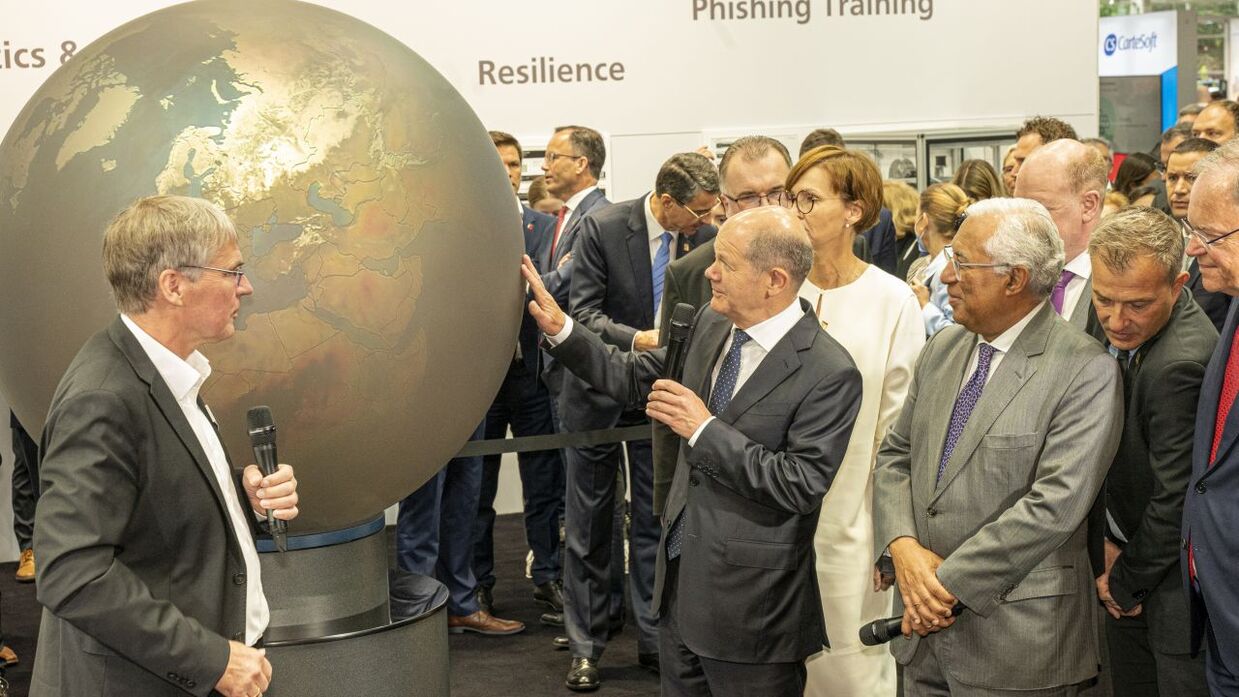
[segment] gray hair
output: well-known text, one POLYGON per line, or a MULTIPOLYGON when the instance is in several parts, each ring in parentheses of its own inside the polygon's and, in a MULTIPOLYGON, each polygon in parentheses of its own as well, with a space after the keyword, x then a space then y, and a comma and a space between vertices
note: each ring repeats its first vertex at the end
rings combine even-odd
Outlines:
POLYGON ((994 198, 978 202, 967 210, 968 218, 991 215, 997 218, 997 228, 984 247, 992 261, 1026 269, 1029 275, 1028 288, 1035 296, 1043 299, 1049 295, 1058 281, 1064 264, 1064 246, 1058 231, 1047 209, 1040 203, 1029 199, 1011 198, 994 198))
POLYGON ((773 151, 778 153, 790 169, 792 162, 790 154, 785 145, 776 139, 767 136, 756 135, 742 137, 731 143, 723 154, 718 167, 719 176, 721 181, 725 182, 726 174, 734 159, 738 157, 747 162, 756 162, 767 156, 769 152, 773 151))
POLYGON ((716 196, 719 192, 719 180, 717 170, 709 159, 696 152, 674 154, 662 165, 656 177, 655 188, 655 195, 667 194, 678 203, 684 205, 702 191, 716 196))
MULTIPOLYGON (((104 271, 119 310, 127 314, 140 314, 148 310, 157 293, 159 275, 165 270, 207 265, 222 247, 237 240, 236 229, 225 213, 209 201, 181 196, 161 195, 138 199, 115 217, 105 232, 102 253, 104 271)), ((185 275, 195 281, 201 273, 199 269, 188 269, 185 275)))
POLYGON ((813 250, 803 223, 789 209, 778 207, 761 207, 743 211, 729 218, 726 225, 735 225, 751 218, 754 229, 749 238, 745 258, 758 273, 766 273, 777 267, 787 271, 793 288, 799 288, 807 277, 813 262, 813 250))
POLYGON ((1219 172, 1229 176, 1227 187, 1231 193, 1232 203, 1239 204, 1239 175, 1239 152, 1239 139, 1234 139, 1222 145, 1201 159, 1195 167, 1195 173, 1198 178, 1208 173, 1219 172))
POLYGON ((1153 208, 1131 207, 1108 216, 1092 234, 1088 248, 1093 259, 1099 259, 1110 269, 1116 272, 1125 271, 1137 256, 1149 256, 1164 269, 1168 281, 1172 282, 1181 271, 1184 251, 1184 238, 1178 223, 1161 211, 1153 208))

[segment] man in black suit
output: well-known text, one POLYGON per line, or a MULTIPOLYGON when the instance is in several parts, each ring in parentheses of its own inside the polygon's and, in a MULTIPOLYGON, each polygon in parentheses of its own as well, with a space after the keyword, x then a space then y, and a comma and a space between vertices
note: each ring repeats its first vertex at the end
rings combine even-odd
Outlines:
MULTIPOLYGON (((574 250, 575 261, 570 302, 572 317, 611 344, 626 350, 643 351, 657 348, 656 314, 660 306, 666 268, 685 239, 694 243, 714 236, 714 227, 698 227, 718 202, 717 172, 711 162, 698 153, 681 153, 667 159, 658 172, 653 193, 593 212, 582 221, 574 250)), ((609 627, 606 582, 612 563, 613 508, 616 500, 616 472, 622 470, 618 443, 567 449, 565 596, 565 623, 573 656, 598 661, 606 645, 609 627)), ((654 582, 655 549, 659 535, 658 521, 652 510, 652 466, 649 440, 629 442, 627 449, 631 489, 630 584, 633 613, 638 626, 638 654, 643 666, 657 668, 657 629, 650 607, 654 582)), ((644 415, 571 376, 564 383, 560 412, 566 429, 573 432, 643 424, 644 415)))
POLYGON ((1120 445, 1103 487, 1105 522, 1089 532, 1104 537, 1104 572, 1096 579, 1098 596, 1107 609, 1106 631, 1110 660, 1109 671, 1115 694, 1132 697, 1166 695, 1207 696, 1203 659, 1190 656, 1188 609, 1180 582, 1179 529, 1191 466, 1195 412, 1204 371, 1218 339, 1215 329, 1184 287, 1188 274, 1182 271, 1183 239, 1180 226, 1171 218, 1152 208, 1131 208, 1108 217, 1092 235, 1089 245, 1094 303, 1109 351, 1116 356, 1124 378, 1125 418, 1120 445))
MULTIPOLYGON (((758 206, 777 206, 791 163, 790 155, 781 141, 765 136, 745 136, 734 141, 723 154, 719 164, 719 180, 724 213, 727 217, 758 206)), ((677 304, 686 303, 700 309, 711 300, 712 293, 704 271, 714 262, 714 240, 708 240, 675 260, 668 266, 664 287, 659 336, 661 345, 665 345, 669 335, 671 314, 677 304)), ((679 440, 668 427, 655 423, 653 427, 654 491, 654 513, 660 516, 663 512, 678 458, 679 440)))
MULTIPOLYGON (((518 453, 527 543, 533 552, 532 578, 534 598, 556 612, 562 611, 562 594, 560 582, 559 526, 564 504, 564 480, 563 465, 559 449, 518 453)), ((512 361, 498 393, 486 416, 485 438, 503 439, 509 427, 517 437, 552 434, 554 430, 549 391, 538 375, 538 329, 527 314, 522 321, 512 361)), ((496 513, 494 507, 501 460, 499 454, 483 457, 482 477, 477 516, 473 529, 473 569, 478 584, 479 606, 493 615, 492 590, 496 582, 494 570, 493 527, 496 513)), ((518 197, 516 204, 521 214, 526 254, 538 264, 547 258, 556 219, 521 204, 518 197)), ((506 133, 491 130, 490 135, 515 192, 519 191, 522 166, 522 150, 516 138, 506 133)))
MULTIPOLYGON (((861 377, 845 350, 821 330, 814 311, 796 296, 813 260, 803 223, 786 209, 769 207, 741 213, 727 220, 716 242, 717 261, 708 271, 715 295, 698 314, 679 382, 663 378, 666 348, 643 353, 620 350, 564 315, 540 285, 528 260, 523 272, 535 290, 530 309, 563 363, 614 399, 632 404, 646 403, 650 417, 669 426, 684 440, 659 544, 655 612, 659 613, 662 695, 759 695, 779 697, 803 694, 805 674, 803 660, 827 644, 816 576, 812 541, 823 498, 843 457, 861 397, 861 377)), ((574 659, 574 672, 597 679, 596 668, 588 657, 574 659)))
POLYGON ((268 689, 273 670, 259 644, 270 617, 253 537, 256 518, 270 508, 280 520, 297 515, 296 481, 288 464, 266 478, 254 464, 234 472, 218 436, 213 418, 197 392, 211 369, 197 347, 231 337, 242 298, 254 291, 244 274, 234 226, 220 209, 205 201, 176 196, 156 196, 137 200, 110 224, 103 241, 104 269, 121 315, 84 345, 66 372, 54 395, 42 438, 41 495, 36 513, 35 545, 39 553, 37 596, 44 607, 30 695, 160 696, 221 694, 227 697, 251 697, 268 689))
MULTIPOLYGON (((1195 168, 1199 161, 1219 146, 1215 142, 1201 138, 1189 138, 1180 142, 1168 156, 1164 176, 1168 194, 1171 214, 1176 220, 1181 221, 1187 217, 1190 204, 1191 193, 1196 177, 1195 168)), ((1187 269, 1189 274, 1187 286, 1197 303, 1209 318, 1218 332, 1222 329, 1230 304, 1230 296, 1220 292, 1211 292, 1204 287, 1201 277, 1199 262, 1193 258, 1187 269)))
MULTIPOLYGON (((1234 583, 1235 559, 1239 557, 1239 508, 1233 504, 1239 496, 1239 451, 1234 447, 1239 435, 1239 410, 1233 407, 1239 390, 1239 315, 1233 305, 1203 379, 1197 410, 1192 468, 1185 504, 1182 539, 1181 566, 1190 606, 1192 650, 1207 644, 1206 675, 1213 696, 1239 696, 1239 584, 1234 583)), ((1239 246, 1233 232, 1239 225, 1239 197, 1235 196, 1239 179, 1239 140, 1221 147, 1200 161, 1185 224, 1191 235, 1186 252, 1197 260, 1206 290, 1239 296, 1239 246)))

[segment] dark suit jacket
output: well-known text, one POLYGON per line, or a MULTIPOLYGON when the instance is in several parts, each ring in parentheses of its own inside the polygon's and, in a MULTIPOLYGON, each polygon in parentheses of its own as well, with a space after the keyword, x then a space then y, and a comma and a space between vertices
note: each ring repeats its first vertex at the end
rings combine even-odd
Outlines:
POLYGON ((1225 322, 1229 308, 1231 298, 1224 293, 1208 291, 1203 285, 1198 261, 1194 259, 1189 268, 1189 278, 1187 286, 1191 291, 1197 303, 1211 321, 1217 331, 1221 331, 1225 322))
MULTIPOLYGON (((557 218, 536 211, 526 206, 522 206, 522 226, 525 252, 533 262, 539 274, 545 274, 546 264, 549 264, 550 248, 557 218)), ((538 375, 538 369, 540 348, 538 344, 540 337, 536 323, 528 312, 523 312, 518 339, 521 351, 522 362, 531 374, 538 375)))
POLYGON ((883 207, 880 211, 878 222, 872 228, 857 236, 866 241, 866 250, 869 256, 864 258, 888 273, 895 274, 897 265, 899 260, 898 256, 900 251, 895 229, 889 209, 883 207))
MULTIPOLYGON (((683 444, 663 521, 654 592, 655 612, 660 612, 664 598, 666 570, 666 532, 677 517, 684 514, 684 540, 679 565, 679 589, 684 601, 677 603, 679 629, 686 646, 699 656, 740 663, 794 662, 820 651, 827 641, 816 574, 813 542, 822 502, 846 450, 861 397, 861 377, 847 352, 821 329, 809 304, 800 301, 804 316, 769 353, 719 416, 706 427, 693 447, 683 444)), ((567 341, 551 351, 571 369, 615 401, 640 404, 662 372, 666 349, 641 353, 621 352, 578 324, 567 341)), ((705 401, 711 389, 711 372, 734 325, 708 307, 699 314, 688 346, 683 381, 705 401)))
POLYGON ((44 608, 31 687, 32 697, 209 695, 229 660, 228 638, 244 641, 246 601, 245 564, 214 473, 178 403, 132 333, 118 318, 84 345, 63 377, 53 399, 43 436, 42 493, 36 513, 35 545, 39 555, 37 596, 44 608))
MULTIPOLYGON (((573 318, 598 335, 608 343, 629 351, 637 331, 654 328, 652 267, 644 204, 647 197, 642 197, 614 204, 591 214, 582 221, 574 249, 575 266, 570 297, 570 310, 573 318)), ((624 408, 579 380, 565 379, 563 390, 562 418, 570 431, 609 427, 614 425, 624 408)), ((675 243, 693 246, 714 237, 716 230, 711 226, 702 226, 693 236, 683 236, 675 243)))
MULTIPOLYGON (((1217 332, 1185 288, 1164 329, 1144 343, 1129 361, 1124 375, 1125 419, 1119 447, 1104 486, 1105 505, 1127 542, 1110 575, 1110 590, 1116 602, 1127 611, 1141 603, 1150 627, 1162 631, 1149 637, 1154 647, 1166 653, 1188 653, 1188 616, 1185 596, 1181 591, 1179 566, 1180 534, 1184 498, 1191 467, 1195 413, 1205 369, 1217 341, 1217 332)), ((1120 353, 1120 366, 1127 359, 1120 353)))
POLYGON ((1197 409, 1191 478, 1188 485, 1184 514, 1181 565, 1183 580, 1190 601, 1192 650, 1197 652, 1202 642, 1206 612, 1218 642, 1218 657, 1231 673, 1239 673, 1239 584, 1235 584, 1235 561, 1239 556, 1239 505, 1239 450, 1235 447, 1239 436, 1239 408, 1232 407, 1227 417, 1214 464, 1210 468, 1209 460, 1225 369, 1239 316, 1233 303, 1216 349, 1206 369, 1197 409), (1205 597, 1195 592, 1188 577, 1188 540, 1193 550, 1199 581, 1205 597))
MULTIPOLYGON (((564 222, 559 241, 553 251, 548 243, 536 261, 543 284, 553 296, 560 307, 565 308, 569 307, 571 282, 576 255, 561 264, 565 256, 573 250, 581 222, 591 211, 611 205, 601 189, 595 189, 583 199, 564 222)), ((564 378, 563 369, 544 351, 540 351, 539 356, 542 362, 539 372, 544 382, 553 395, 560 395, 564 378)), ((553 240, 555 227, 553 222, 551 230, 553 240)))

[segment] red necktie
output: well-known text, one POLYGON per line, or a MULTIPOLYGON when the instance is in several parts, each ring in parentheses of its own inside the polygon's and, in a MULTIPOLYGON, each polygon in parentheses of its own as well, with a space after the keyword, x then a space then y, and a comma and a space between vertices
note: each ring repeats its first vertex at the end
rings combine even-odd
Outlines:
POLYGON ((1209 458, 1209 468, 1214 465, 1218 449, 1221 442, 1227 418, 1233 404, 1239 393, 1239 332, 1236 332, 1232 340, 1231 348, 1224 373, 1223 383, 1218 405, 1215 426, 1215 431, 1209 458))
POLYGON ((550 259, 552 263, 554 262, 555 252, 559 239, 562 227, 569 209, 566 205, 559 210, 557 218, 557 222, 554 233, 551 248, 551 255, 550 259))

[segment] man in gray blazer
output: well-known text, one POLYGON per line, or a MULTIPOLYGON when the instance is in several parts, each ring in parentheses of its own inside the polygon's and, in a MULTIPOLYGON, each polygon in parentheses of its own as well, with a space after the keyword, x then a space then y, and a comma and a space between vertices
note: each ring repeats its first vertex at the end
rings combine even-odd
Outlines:
MULTIPOLYGON (((662 695, 755 695, 787 697, 804 693, 804 659, 827 644, 812 545, 822 502, 846 448, 860 400, 860 375, 845 350, 822 330, 812 309, 796 297, 813 258, 802 222, 784 208, 762 208, 729 218, 716 240, 717 261, 708 272, 715 293, 710 305, 698 314, 679 382, 663 379, 666 350, 623 352, 565 316, 539 282, 532 264, 526 259, 523 272, 535 292, 530 309, 563 365, 617 401, 646 405, 647 413, 683 439, 659 542, 654 609, 659 618, 662 695)), ((597 675, 589 657, 577 657, 573 669, 597 675)))
POLYGON ((297 515, 296 481, 288 464, 265 478, 256 465, 235 473, 219 439, 212 415, 197 393, 211 368, 197 347, 231 337, 241 298, 254 292, 244 274, 234 226, 220 209, 205 201, 176 196, 156 196, 137 200, 112 222, 104 236, 104 269, 122 315, 86 343, 65 373, 53 399, 42 439, 41 498, 36 512, 37 596, 44 608, 31 687, 31 697, 206 696, 255 697, 269 686, 273 671, 260 645, 269 617, 253 535, 256 518, 269 508, 283 521, 297 515))
POLYGON ((1102 205, 1108 182, 1108 168, 1105 158, 1095 149, 1069 137, 1047 143, 1029 155, 1018 175, 1015 196, 1040 202, 1050 213, 1061 238, 1065 255, 1064 267, 1051 290, 1049 302, 1059 314, 1073 325, 1102 341, 1105 334, 1100 330, 1092 304, 1091 277, 1088 243, 1093 230, 1100 224, 1102 205))
POLYGON ((948 252, 951 263, 943 273, 958 324, 934 336, 921 354, 904 408, 880 449, 875 474, 875 544, 878 555, 888 550, 895 565, 905 638, 895 640, 891 651, 903 666, 906 695, 1029 695, 1072 695, 1099 670, 1094 610, 1097 603, 1086 544, 1086 519, 1116 451, 1122 420, 1122 389, 1117 365, 1101 345, 1058 318, 1047 301, 1062 269, 1063 248, 1049 213, 1039 203, 1017 199, 991 199, 974 205, 948 252))

